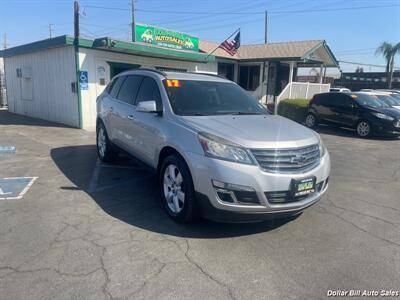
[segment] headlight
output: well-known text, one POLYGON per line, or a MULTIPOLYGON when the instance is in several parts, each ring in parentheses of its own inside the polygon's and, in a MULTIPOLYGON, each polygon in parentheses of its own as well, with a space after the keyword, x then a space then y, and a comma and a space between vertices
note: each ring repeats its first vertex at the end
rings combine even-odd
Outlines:
POLYGON ((387 120, 389 121, 393 121, 394 119, 394 118, 381 113, 372 113, 372 114, 381 119, 387 120))
POLYGON ((318 143, 320 155, 321 159, 325 154, 326 152, 326 148, 319 134, 317 133, 315 133, 319 141, 318 143))
POLYGON ((198 135, 199 141, 203 149, 206 156, 214 158, 236 162, 246 164, 253 164, 253 161, 250 156, 246 149, 234 143, 210 134, 206 133, 199 133, 198 135))

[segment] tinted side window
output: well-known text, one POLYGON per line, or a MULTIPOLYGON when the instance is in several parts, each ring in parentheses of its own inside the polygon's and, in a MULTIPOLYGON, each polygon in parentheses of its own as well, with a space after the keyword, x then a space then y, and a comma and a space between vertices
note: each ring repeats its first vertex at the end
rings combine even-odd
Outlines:
POLYGON ((316 98, 316 102, 315 102, 316 104, 325 106, 329 105, 330 99, 329 94, 320 94, 315 96, 316 98))
POLYGON ((122 84, 125 79, 125 77, 123 76, 119 77, 118 77, 113 80, 112 86, 110 86, 111 90, 109 93, 111 97, 116 98, 120 88, 122 84))
POLYGON ((333 98, 332 101, 333 106, 338 107, 345 107, 350 106, 351 108, 351 103, 349 99, 348 100, 348 96, 342 93, 336 93, 338 94, 334 94, 332 98, 333 98))
POLYGON ((147 77, 145 77, 141 85, 137 96, 135 105, 136 105, 140 102, 147 101, 155 101, 158 109, 162 109, 162 103, 158 85, 154 79, 147 77))
POLYGON ((131 75, 133 76, 127 76, 120 89, 118 94, 117 99, 126 103, 133 105, 134 102, 141 82, 143 77, 139 76, 135 76, 131 75))

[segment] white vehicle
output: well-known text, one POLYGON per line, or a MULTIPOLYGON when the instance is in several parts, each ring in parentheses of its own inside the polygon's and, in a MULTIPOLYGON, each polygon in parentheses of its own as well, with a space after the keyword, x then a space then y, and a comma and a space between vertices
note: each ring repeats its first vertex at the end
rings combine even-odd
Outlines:
POLYGON ((331 89, 330 87, 330 92, 351 92, 351 90, 347 88, 339 87, 332 87, 331 89))
POLYGON ((97 147, 99 158, 106 162, 112 161, 120 149, 138 158, 155 170, 159 179, 161 199, 169 216, 176 221, 187 222, 199 215, 218 221, 256 221, 272 218, 293 216, 317 202, 327 190, 330 170, 330 160, 329 155, 320 137, 316 132, 290 120, 276 115, 269 115, 265 108, 246 91, 236 84, 216 75, 193 73, 163 72, 154 70, 139 69, 118 74, 97 100, 97 147))

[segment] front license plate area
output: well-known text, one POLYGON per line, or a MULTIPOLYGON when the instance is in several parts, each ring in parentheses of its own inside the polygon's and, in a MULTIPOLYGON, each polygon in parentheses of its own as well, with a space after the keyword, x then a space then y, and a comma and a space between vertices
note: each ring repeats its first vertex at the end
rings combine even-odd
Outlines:
POLYGON ((302 197, 315 192, 316 184, 316 177, 307 177, 309 178, 297 179, 299 180, 293 179, 292 178, 291 187, 291 192, 292 198, 302 197))

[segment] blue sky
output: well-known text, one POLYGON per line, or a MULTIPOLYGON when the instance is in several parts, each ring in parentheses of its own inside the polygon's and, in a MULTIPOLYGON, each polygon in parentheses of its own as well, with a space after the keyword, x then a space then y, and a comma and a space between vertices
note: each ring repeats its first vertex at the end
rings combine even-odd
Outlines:
MULTIPOLYGON (((199 1, 179 0, 136 0, 136 22, 158 25, 195 35, 200 38, 220 42, 236 29, 241 28, 242 43, 262 43, 264 35, 264 10, 269 10, 269 42, 315 39, 325 39, 339 60, 381 65, 385 65, 385 61, 373 52, 381 41, 400 42, 400 0, 237 0, 203 0, 199 1), (220 12, 236 12, 245 13, 236 15, 216 14, 220 12)), ((3 45, 3 34, 7 33, 9 47, 49 37, 48 24, 52 24, 53 35, 72 34, 73 26, 73 0, 0 0, 0 23, 1 45, 3 45)), ((110 36, 122 39, 130 39, 130 0, 101 1, 81 0, 81 34, 89 37, 110 36)), ((346 71, 356 69, 356 65, 341 64, 342 69, 346 71)), ((364 67, 365 71, 383 70, 382 68, 364 67)), ((400 56, 395 64, 400 67, 400 56)))

